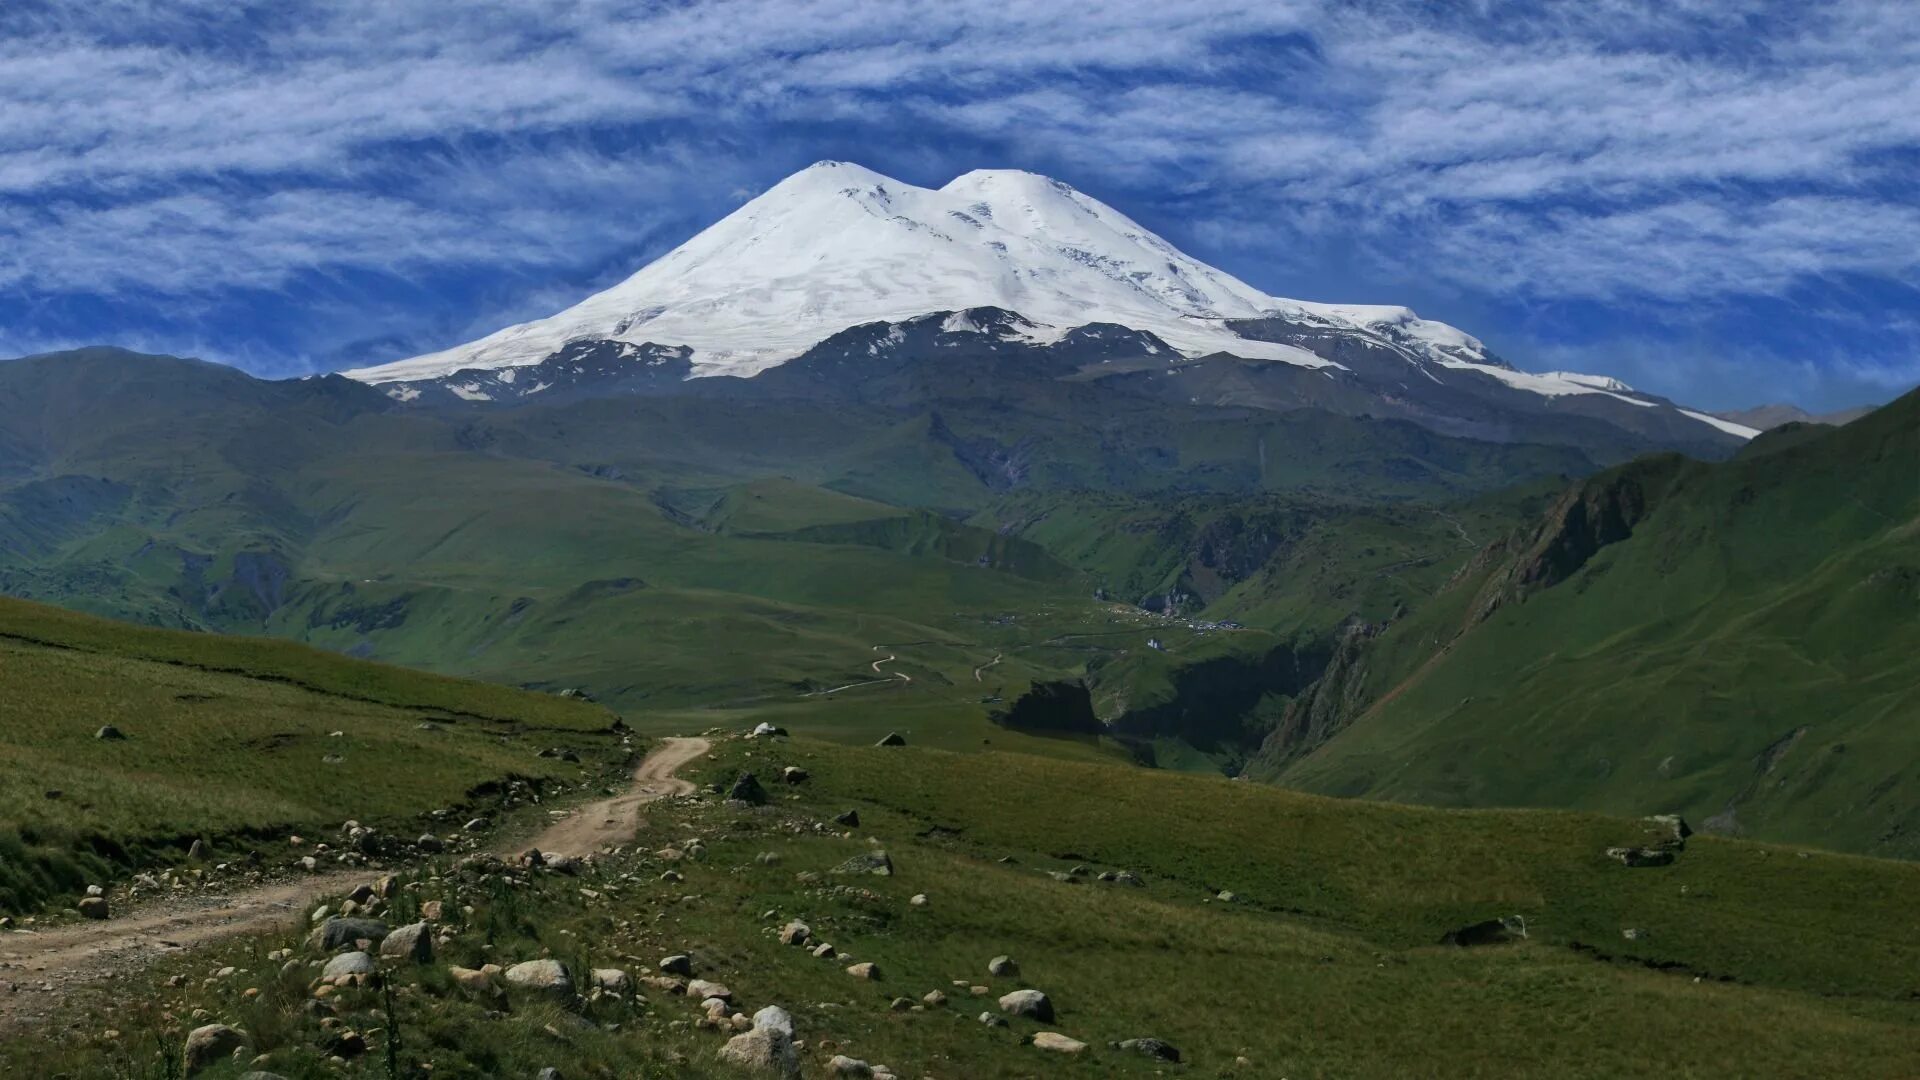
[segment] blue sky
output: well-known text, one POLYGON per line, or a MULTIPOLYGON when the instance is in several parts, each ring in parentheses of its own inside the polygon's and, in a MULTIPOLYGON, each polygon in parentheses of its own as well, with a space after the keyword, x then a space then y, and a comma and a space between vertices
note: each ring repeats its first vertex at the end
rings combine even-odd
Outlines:
POLYGON ((1706 408, 1791 399, 1816 409, 1887 399, 1920 381, 1920 21, 1909 2, 1312 3, 1167 0, 1078 3, 760 0, 633 4, 590 0, 452 5, 401 0, 6 0, 0 27, 0 356, 99 341, 219 360, 273 376, 397 359, 550 313, 636 269, 783 176, 820 158, 850 159, 914 183, 935 185, 974 167, 1021 167, 1066 180, 1269 292, 1311 300, 1403 303, 1474 332, 1522 368, 1598 371, 1706 408))

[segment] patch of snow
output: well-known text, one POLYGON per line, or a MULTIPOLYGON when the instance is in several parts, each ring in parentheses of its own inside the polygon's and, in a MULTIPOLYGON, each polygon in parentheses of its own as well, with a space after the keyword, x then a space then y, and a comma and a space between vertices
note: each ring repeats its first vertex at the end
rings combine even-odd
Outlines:
POLYGON ((1760 430, 1707 414, 1679 407, 1679 412, 1693 419, 1709 425, 1736 437, 1749 440, 1761 434, 1760 430))
POLYGON ((473 383, 448 384, 446 389, 465 400, 472 401, 491 401, 492 397, 473 383))
POLYGON ((1495 379, 1511 387, 1550 397, 1578 394, 1599 394, 1641 407, 1655 407, 1656 403, 1626 396, 1635 392, 1630 386, 1616 379, 1565 372, 1532 373, 1497 366, 1443 358, 1438 363, 1448 369, 1476 372, 1495 379))

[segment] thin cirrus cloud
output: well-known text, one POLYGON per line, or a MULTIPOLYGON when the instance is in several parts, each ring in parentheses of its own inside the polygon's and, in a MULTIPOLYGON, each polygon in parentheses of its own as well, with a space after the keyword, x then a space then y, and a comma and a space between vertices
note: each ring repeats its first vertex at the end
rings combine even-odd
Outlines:
POLYGON ((734 0, 669 5, 573 0, 447 8, 414 0, 242 3, 201 0, 13 0, 0 20, 0 309, 0 351, 81 337, 201 343, 209 354, 274 374, 434 347, 617 278, 786 173, 820 156, 852 157, 923 184, 981 165, 1033 167, 1085 188, 1270 291, 1319 299, 1408 301, 1488 337, 1516 358, 1623 373, 1717 406, 1772 388, 1820 404, 1889 392, 1920 378, 1913 347, 1874 329, 1913 319, 1920 243, 1920 24, 1902 4, 1846 0, 1815 7, 1755 0, 1530 4, 1119 2, 1082 5, 734 0), (1761 325, 1770 317, 1832 327, 1785 352, 1761 325))

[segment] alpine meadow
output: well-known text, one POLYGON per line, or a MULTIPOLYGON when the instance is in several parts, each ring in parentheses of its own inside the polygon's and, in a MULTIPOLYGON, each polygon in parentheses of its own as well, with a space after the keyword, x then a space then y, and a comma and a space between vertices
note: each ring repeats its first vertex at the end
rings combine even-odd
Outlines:
POLYGON ((38 0, 0 18, 0 551, 0 1075, 171 1080, 1159 1077, 1904 1077, 1920 1070, 1920 418, 1915 25, 1874 5, 1532 5, 1120 3, 1057 13, 971 4, 685 3, 87 5, 38 0))

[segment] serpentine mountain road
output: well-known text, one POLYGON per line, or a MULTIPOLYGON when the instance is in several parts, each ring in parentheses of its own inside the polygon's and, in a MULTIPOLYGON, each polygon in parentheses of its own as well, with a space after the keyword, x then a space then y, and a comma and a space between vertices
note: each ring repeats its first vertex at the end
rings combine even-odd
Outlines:
MULTIPOLYGON (((0 1031, 41 1022, 58 1007, 66 988, 129 974, 162 955, 236 935, 269 930, 288 924, 320 897, 349 890, 374 875, 367 869, 328 872, 227 893, 162 899, 106 921, 63 925, 44 932, 0 932, 0 1031)), ((676 775, 680 768, 710 751, 711 743, 701 738, 664 738, 638 766, 626 793, 582 806, 513 849, 537 848, 544 853, 585 855, 630 841, 640 827, 642 807, 659 798, 693 792, 696 786, 676 775)))

